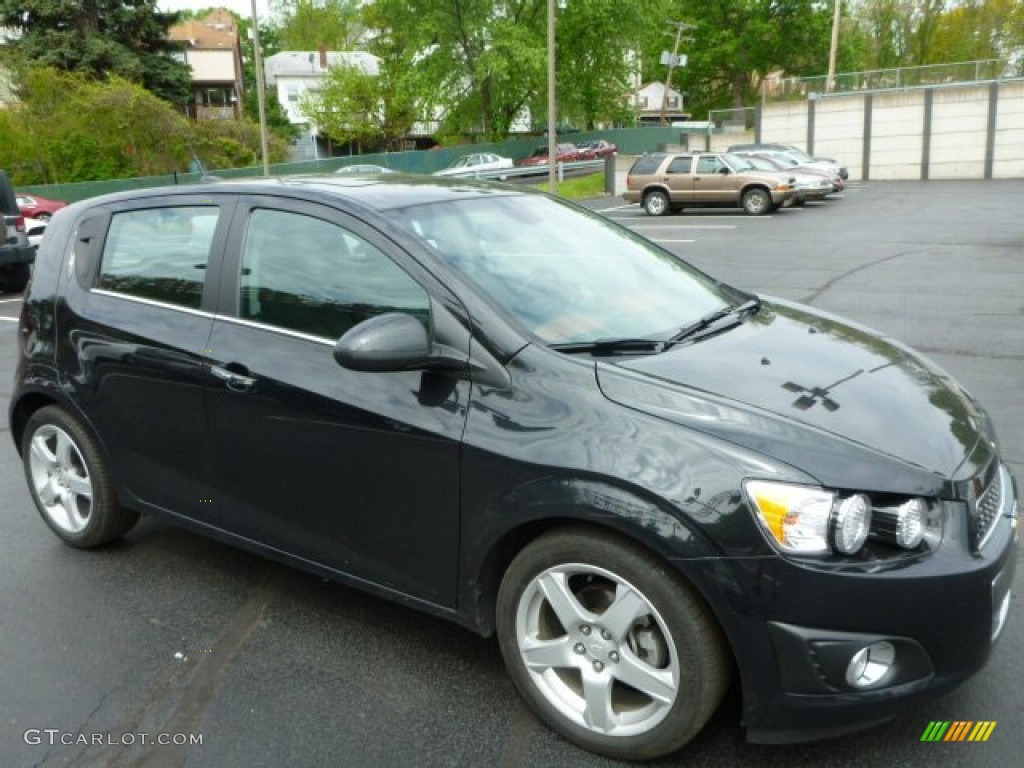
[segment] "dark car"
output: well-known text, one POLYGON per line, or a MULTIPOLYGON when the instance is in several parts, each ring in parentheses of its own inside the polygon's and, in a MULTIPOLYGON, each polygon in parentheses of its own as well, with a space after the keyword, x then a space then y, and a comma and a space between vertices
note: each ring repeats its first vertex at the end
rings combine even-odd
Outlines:
POLYGON ((33 499, 45 523, 71 547, 96 547, 128 532, 141 512, 452 620, 482 635, 496 634, 512 678, 531 708, 556 731, 588 749, 618 758, 649 758, 678 749, 702 730, 736 673, 748 739, 793 742, 866 726, 906 712, 963 681, 984 666, 1005 624, 1018 543, 1016 490, 982 406, 934 364, 888 338, 807 307, 730 288, 599 215, 532 191, 430 177, 382 176, 371 178, 305 177, 142 190, 75 203, 50 223, 21 315, 20 352, 8 419, 33 499))
MULTIPOLYGON (((574 162, 585 159, 576 145, 572 143, 558 143, 556 146, 556 163, 565 163, 574 162)), ((522 159, 519 163, 520 166, 533 166, 548 165, 549 161, 549 150, 547 144, 536 148, 528 157, 522 159)))
POLYGON ((29 241, 25 218, 19 208, 14 190, 9 179, 4 171, 0 169, 0 214, 3 220, 3 225, 0 229, 0 293, 16 293, 24 290, 30 279, 31 267, 35 257, 35 247, 29 241))

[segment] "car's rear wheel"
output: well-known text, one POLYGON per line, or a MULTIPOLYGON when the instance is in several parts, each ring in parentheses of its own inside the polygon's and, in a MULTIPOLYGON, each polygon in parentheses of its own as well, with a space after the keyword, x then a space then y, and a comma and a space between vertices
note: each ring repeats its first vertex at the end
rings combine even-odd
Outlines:
POLYGON ((770 194, 763 188, 756 187, 746 191, 743 195, 742 200, 742 206, 745 212, 750 215, 761 215, 771 211, 774 208, 770 194))
POLYGON ((532 709, 557 732, 586 749, 619 759, 648 759, 673 752, 695 736, 715 710, 727 685, 729 668, 722 649, 726 646, 714 620, 697 594, 664 562, 636 544, 609 533, 582 528, 567 528, 545 535, 521 551, 504 575, 497 602, 497 630, 503 656, 515 684, 532 709))
POLYGON ((33 501, 47 525, 67 544, 81 548, 95 547, 113 540, 129 530, 138 519, 138 514, 118 506, 109 471, 98 447, 93 438, 77 420, 59 406, 45 406, 29 417, 22 440, 22 454, 25 471, 33 501))
POLYGON ((643 201, 643 205, 644 209, 648 215, 655 216, 665 215, 669 210, 670 206, 668 196, 663 192, 659 190, 653 190, 645 194, 643 201))

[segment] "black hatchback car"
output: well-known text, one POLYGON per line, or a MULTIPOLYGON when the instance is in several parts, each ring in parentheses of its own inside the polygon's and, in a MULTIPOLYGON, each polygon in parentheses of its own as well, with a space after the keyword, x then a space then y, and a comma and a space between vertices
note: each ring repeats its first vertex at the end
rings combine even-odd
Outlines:
POLYGON ((251 181, 134 192, 76 203, 54 215, 21 315, 21 351, 9 416, 34 502, 49 528, 72 547, 95 547, 127 532, 142 512, 496 635, 511 676, 528 704, 553 728, 583 747, 615 757, 648 758, 675 750, 699 733, 733 678, 742 689, 744 726, 753 741, 796 741, 842 732, 888 719, 960 683, 984 665, 1006 621, 1019 533, 1016 491, 983 408, 936 366, 891 339, 812 309, 731 289, 612 222, 544 195, 504 187, 396 176, 251 181))

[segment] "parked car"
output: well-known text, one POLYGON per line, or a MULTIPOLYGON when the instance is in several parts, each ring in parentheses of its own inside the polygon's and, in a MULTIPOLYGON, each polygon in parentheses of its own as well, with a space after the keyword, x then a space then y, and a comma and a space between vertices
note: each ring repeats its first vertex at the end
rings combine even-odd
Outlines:
POLYGON ((900 343, 810 307, 730 288, 602 216, 536 192, 470 181, 391 175, 375 182, 324 176, 139 190, 77 202, 51 221, 21 316, 9 426, 36 509, 55 535, 72 547, 95 548, 124 534, 146 513, 496 636, 512 679, 531 709, 568 740, 612 758, 652 758, 678 749, 702 730, 737 671, 748 737, 759 742, 809 739, 879 723, 950 689, 982 668, 1006 624, 1019 537, 1017 493, 985 411, 950 376, 900 343))
POLYGON ((792 185, 774 174, 757 171, 739 157, 727 154, 711 153, 657 153, 638 157, 628 172, 624 199, 631 203, 640 203, 648 214, 656 216, 682 211, 686 206, 713 207, 717 206, 740 207, 751 216, 765 214, 783 205, 793 193, 792 185))
POLYGON ((579 144, 578 146, 581 153, 589 159, 600 158, 617 153, 617 145, 603 139, 598 139, 579 144))
POLYGON ((31 276, 31 268, 35 255, 35 249, 28 241, 25 218, 19 209, 15 193, 10 181, 5 172, 0 169, 0 213, 3 219, 3 226, 0 235, 0 293, 16 293, 24 290, 31 276))
POLYGON ((394 169, 374 164, 367 164, 355 164, 343 166, 333 171, 337 175, 363 175, 386 174, 397 173, 394 169))
MULTIPOLYGON (((556 145, 556 163, 563 163, 576 162, 584 159, 579 149, 575 144, 569 143, 560 143, 556 145)), ((549 152, 547 144, 536 148, 532 154, 519 162, 519 166, 536 166, 549 164, 549 152)))
POLYGON ((770 158, 753 155, 736 155, 756 170, 773 174, 781 180, 786 181, 793 186, 793 194, 790 199, 794 205, 800 206, 809 201, 819 201, 824 200, 836 190, 832 182, 825 174, 815 174, 795 169, 788 169, 770 158))
POLYGON ((46 221, 50 219, 55 212, 66 206, 66 202, 49 199, 38 195, 23 193, 16 193, 17 205, 23 216, 46 221))
POLYGON ((43 219, 38 218, 26 220, 26 236, 28 243, 32 246, 37 248, 43 237, 50 219, 43 219))
POLYGON ((457 159, 446 168, 435 172, 435 176, 471 177, 476 176, 483 172, 490 172, 514 168, 514 163, 512 159, 492 153, 473 153, 457 159))
POLYGON ((733 153, 749 161, 753 158, 757 159, 758 163, 768 163, 776 170, 789 172, 795 174, 811 175, 826 179, 830 183, 833 192, 842 192, 845 188, 845 182, 834 169, 826 168, 815 165, 807 165, 803 164, 793 156, 787 153, 767 151, 741 151, 733 153))
POLYGON ((832 158, 809 155, 806 151, 794 145, 773 143, 738 144, 730 146, 727 151, 731 153, 757 151, 783 152, 793 157, 802 165, 809 165, 830 166, 834 167, 835 171, 844 181, 848 179, 848 169, 832 158))

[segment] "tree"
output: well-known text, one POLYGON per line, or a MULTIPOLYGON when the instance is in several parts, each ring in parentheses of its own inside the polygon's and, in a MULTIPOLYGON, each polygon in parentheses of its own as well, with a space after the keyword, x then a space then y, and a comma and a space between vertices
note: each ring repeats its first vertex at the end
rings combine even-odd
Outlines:
POLYGON ((357 0, 276 0, 273 4, 281 18, 280 39, 284 50, 319 50, 323 48, 337 51, 354 49, 362 30, 359 24, 362 3, 357 0))
MULTIPOLYGON (((689 93, 691 106, 700 109, 712 107, 739 107, 756 102, 762 77, 782 69, 790 76, 823 75, 827 65, 831 23, 831 5, 814 0, 718 0, 710 4, 704 0, 678 0, 673 5, 677 20, 685 20, 693 26, 685 33, 694 39, 688 46, 688 63, 679 76, 680 89, 689 93)), ((644 62, 657 62, 655 51, 649 51, 644 62)))
POLYGON ((407 83, 393 72, 383 69, 377 74, 369 74, 356 66, 339 66, 331 70, 318 90, 304 93, 299 102, 299 111, 322 131, 336 141, 385 146, 390 149, 397 149, 399 143, 416 121, 415 98, 406 88, 407 83))
POLYGON ((168 28, 177 21, 177 14, 157 12, 155 0, 88 0, 72 3, 61 0, 0 0, 0 24, 19 33, 9 44, 15 57, 22 65, 51 67, 96 78, 115 76, 141 85, 161 98, 179 105, 186 104, 190 95, 190 72, 186 66, 169 55, 177 48, 167 37, 168 28))
MULTIPOLYGON (((253 42, 250 32, 252 28, 252 18, 236 16, 240 35, 243 66, 244 111, 247 118, 258 123, 259 118, 258 83, 255 65, 255 54, 253 42)), ((267 88, 265 94, 265 116, 268 129, 286 141, 293 141, 299 133, 297 126, 291 123, 286 112, 277 98, 275 89, 267 88)), ((259 35, 263 60, 282 50, 281 41, 281 28, 274 23, 260 19, 259 35)))

